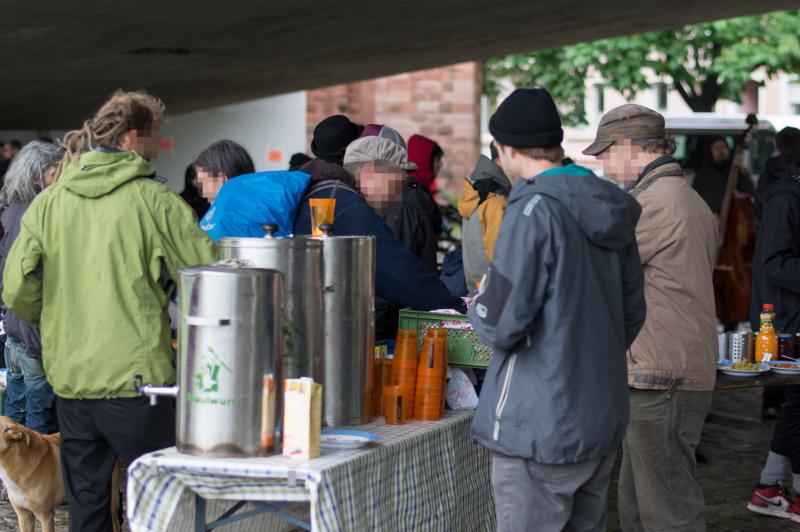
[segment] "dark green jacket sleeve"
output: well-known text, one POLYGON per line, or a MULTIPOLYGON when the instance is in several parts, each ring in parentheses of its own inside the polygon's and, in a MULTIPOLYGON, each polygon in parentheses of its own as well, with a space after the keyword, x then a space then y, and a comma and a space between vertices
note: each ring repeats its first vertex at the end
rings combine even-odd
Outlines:
POLYGON ((37 271, 42 259, 42 252, 41 235, 35 228, 31 221, 38 219, 36 213, 36 204, 33 204, 22 218, 20 232, 10 250, 3 273, 3 292, 2 297, 6 306, 19 317, 29 323, 35 325, 39 323, 42 306, 42 282, 41 277, 37 271))

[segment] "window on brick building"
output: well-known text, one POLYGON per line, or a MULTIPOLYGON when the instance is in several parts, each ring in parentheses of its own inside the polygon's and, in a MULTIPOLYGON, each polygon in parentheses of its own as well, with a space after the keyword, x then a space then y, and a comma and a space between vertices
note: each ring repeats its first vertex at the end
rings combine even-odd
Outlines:
POLYGON ((657 108, 659 111, 663 111, 667 110, 668 102, 668 89, 667 84, 663 82, 659 82, 656 86, 657 108))
POLYGON ((605 113, 605 89, 604 85, 600 84, 596 84, 595 87, 597 110, 598 113, 605 113))

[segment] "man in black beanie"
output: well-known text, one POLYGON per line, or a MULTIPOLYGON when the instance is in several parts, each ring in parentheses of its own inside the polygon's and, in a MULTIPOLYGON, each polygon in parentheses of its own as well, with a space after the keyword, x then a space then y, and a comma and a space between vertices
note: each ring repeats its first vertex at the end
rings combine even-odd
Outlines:
POLYGON ((358 138, 363 129, 343 115, 334 115, 324 119, 314 128, 311 149, 314 155, 318 158, 331 163, 342 165, 345 151, 348 145, 354 140, 358 138))
POLYGON ((645 309, 642 272, 634 230, 641 210, 636 201, 623 191, 573 163, 563 167, 562 128, 556 105, 545 89, 517 89, 499 107, 489 123, 501 166, 513 185, 502 222, 492 262, 468 314, 482 342, 496 349, 485 377, 472 429, 473 438, 492 452, 492 483, 500 532, 519 531, 606 530, 607 491, 614 460, 628 423, 628 399, 626 352, 644 323, 645 309))

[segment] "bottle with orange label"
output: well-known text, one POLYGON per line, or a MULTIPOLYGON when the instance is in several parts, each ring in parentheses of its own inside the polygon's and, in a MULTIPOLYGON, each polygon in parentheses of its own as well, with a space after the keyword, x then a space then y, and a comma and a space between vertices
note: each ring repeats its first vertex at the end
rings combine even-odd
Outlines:
POLYGON ((755 344, 755 361, 759 362, 777 359, 778 349, 778 338, 774 327, 775 317, 774 306, 771 304, 764 304, 760 316, 760 329, 757 336, 755 344))

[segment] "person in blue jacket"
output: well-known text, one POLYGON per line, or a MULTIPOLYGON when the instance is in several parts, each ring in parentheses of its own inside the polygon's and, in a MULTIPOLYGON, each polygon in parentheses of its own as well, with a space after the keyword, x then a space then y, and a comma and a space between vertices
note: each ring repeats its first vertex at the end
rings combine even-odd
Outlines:
MULTIPOLYGON (((432 310, 449 308, 464 311, 464 304, 459 298, 452 296, 446 287, 401 241, 394 238, 389 228, 367 202, 359 191, 352 175, 340 166, 317 159, 304 165, 300 170, 311 176, 310 187, 297 209, 293 232, 297 235, 307 235, 311 233, 311 224, 309 202, 310 198, 330 198, 332 194, 336 201, 334 216, 334 234, 352 236, 376 236, 376 296, 387 301, 418 310, 432 310)), ((396 333, 391 324, 376 323, 376 340, 392 339, 396 333)))
POLYGON ((243 147, 232 141, 224 140, 213 144, 201 153, 194 163, 204 196, 214 202, 200 221, 200 227, 216 242, 225 237, 262 237, 265 233, 263 224, 274 224, 278 226, 277 236, 291 235, 297 206, 308 185, 310 177, 304 173, 296 171, 278 171, 256 172, 249 154, 243 147))

